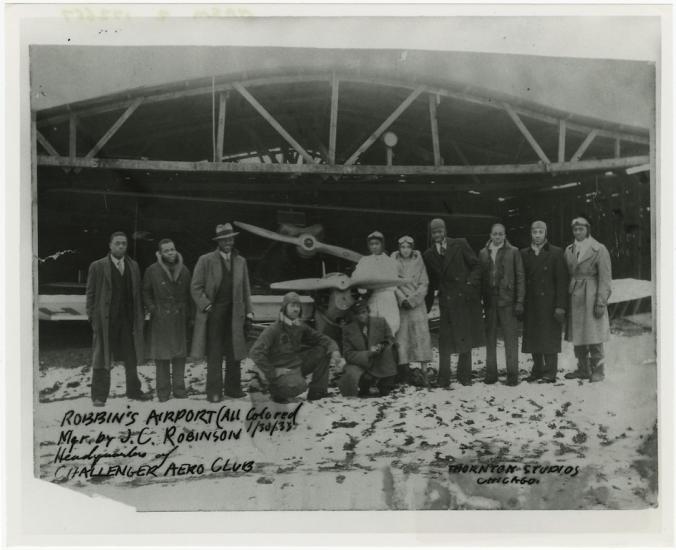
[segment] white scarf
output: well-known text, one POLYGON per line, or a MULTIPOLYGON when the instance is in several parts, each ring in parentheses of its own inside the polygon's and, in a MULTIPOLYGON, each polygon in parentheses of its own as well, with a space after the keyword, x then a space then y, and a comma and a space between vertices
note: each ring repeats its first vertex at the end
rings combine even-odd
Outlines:
POLYGON ((547 240, 546 240, 541 244, 543 245, 536 245, 535 243, 531 243, 531 247, 533 251, 534 251, 536 256, 539 255, 539 254, 543 247, 547 244, 547 240))
POLYGON ((583 240, 574 242, 574 250, 577 261, 579 262, 580 258, 582 258, 590 248, 592 244, 591 238, 588 237, 583 240))
POLYGON ((299 317, 294 320, 293 320, 288 317, 282 312, 280 312, 279 319, 280 321, 286 325, 291 326, 300 326, 302 322, 300 318, 301 317, 299 317))
POLYGON ((502 244, 498 246, 494 245, 492 241, 489 244, 489 249, 491 257, 494 263, 496 260, 498 250, 504 247, 504 240, 502 244))

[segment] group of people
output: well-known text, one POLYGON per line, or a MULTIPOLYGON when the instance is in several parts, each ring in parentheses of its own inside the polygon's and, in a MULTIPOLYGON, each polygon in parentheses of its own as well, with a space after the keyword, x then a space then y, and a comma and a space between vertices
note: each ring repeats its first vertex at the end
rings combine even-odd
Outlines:
POLYGON ((533 354, 533 367, 527 382, 555 382, 563 332, 573 344, 578 367, 564 377, 601 381, 604 377, 604 342, 609 339, 608 299, 611 291, 611 263, 607 248, 592 237, 590 222, 581 216, 571 222, 574 241, 564 250, 547 242, 547 225, 540 220, 531 224, 531 245, 520 250, 508 243, 504 225, 497 223, 491 227, 490 239, 477 255, 464 238, 448 238, 444 221, 436 218, 429 223, 433 245, 423 252, 416 250, 413 238, 403 235, 394 254, 386 255, 384 234, 374 230, 367 239, 370 254, 359 261, 352 276, 367 279, 402 279, 402 285, 378 288, 361 296, 353 306, 351 321, 342 328, 342 345, 301 321, 301 297, 293 291, 283 297, 278 320, 264 330, 249 351, 246 336, 254 320, 247 263, 234 247, 236 233, 228 223, 216 227, 216 249, 199 257, 192 277, 171 239, 160 240, 155 261, 141 278, 138 264, 126 255, 127 239, 122 231, 111 234, 110 253, 90 265, 87 283, 87 314, 93 329, 93 369, 91 391, 93 406, 104 406, 109 395, 111 362, 116 358, 125 364, 127 398, 142 400, 153 399, 151 394, 142 392, 136 362, 144 352, 144 317, 150 314, 148 356, 155 360, 157 397, 161 401, 185 397, 185 357, 207 358, 206 396, 210 402, 220 402, 224 396, 243 397, 240 361, 249 356, 263 374, 273 400, 283 403, 307 391, 308 401, 327 396, 330 366, 342 368, 338 386, 344 396, 386 395, 400 382, 427 385, 426 366, 433 360, 428 314, 437 296, 440 316, 439 343, 439 371, 435 385, 446 389, 451 383, 451 354, 458 354, 457 381, 464 386, 472 383, 471 349, 486 345, 485 384, 498 382, 496 346, 499 328, 504 339, 508 386, 519 384, 518 321, 523 320, 522 352, 533 354), (193 324, 192 347, 188 355, 187 343, 189 326, 193 324))

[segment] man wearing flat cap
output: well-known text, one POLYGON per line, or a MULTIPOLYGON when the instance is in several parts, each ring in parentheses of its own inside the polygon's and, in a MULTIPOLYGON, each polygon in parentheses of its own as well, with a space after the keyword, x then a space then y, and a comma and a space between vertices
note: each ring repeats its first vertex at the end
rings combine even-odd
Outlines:
POLYGON ((221 402, 224 390, 225 395, 235 398, 244 396, 241 387, 240 361, 247 356, 245 328, 253 318, 253 313, 247 263, 234 247, 235 237, 238 233, 234 232, 231 223, 216 226, 216 234, 213 239, 217 244, 217 248, 199 258, 195 267, 191 283, 191 293, 196 306, 195 320, 191 354, 193 358, 207 357, 207 376, 206 387, 207 399, 212 402, 221 402), (223 375, 223 356, 226 360, 225 379, 223 375))
POLYGON ((250 356, 256 365, 264 374, 270 386, 271 397, 275 402, 284 403, 304 392, 308 387, 304 378, 312 373, 307 398, 310 402, 328 396, 328 387, 329 367, 340 363, 342 359, 337 345, 332 339, 303 323, 301 319, 302 306, 300 296, 294 292, 288 292, 283 298, 278 320, 263 331, 251 349, 250 356))
POLYGON ((437 384, 442 387, 449 387, 451 374, 450 353, 459 353, 457 372, 458 381, 463 385, 471 385, 471 349, 484 344, 484 329, 480 299, 480 288, 481 276, 479 260, 465 238, 447 238, 445 221, 437 218, 431 221, 430 228, 433 245, 422 255, 430 280, 426 303, 429 311, 434 299, 434 291, 438 289, 440 314, 439 349, 439 375, 437 384))
POLYGON ((568 290, 570 297, 570 311, 566 332, 566 340, 573 342, 575 355, 578 362, 576 371, 565 374, 566 379, 589 379, 592 383, 604 380, 604 356, 603 343, 609 340, 610 334, 607 306, 611 291, 612 272, 610 255, 606 247, 591 236, 589 221, 583 217, 576 217, 571 224, 575 241, 565 249, 564 255, 570 277, 568 290))
POLYGON ((556 381, 558 362, 558 354, 561 350, 562 329, 564 325, 567 305, 567 296, 568 276, 561 248, 551 245, 547 239, 547 225, 542 221, 534 221, 531 226, 531 246, 521 249, 526 281, 526 292, 524 306, 522 352, 532 354, 534 366, 527 382, 552 383, 556 381))

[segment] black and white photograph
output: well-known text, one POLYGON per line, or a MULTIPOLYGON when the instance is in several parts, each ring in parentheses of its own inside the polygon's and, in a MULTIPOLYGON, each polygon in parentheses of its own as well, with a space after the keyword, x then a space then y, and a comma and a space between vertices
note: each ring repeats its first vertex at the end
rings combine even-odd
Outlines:
MULTIPOLYGON (((115 501, 141 512, 236 511, 580 511, 647 510, 660 508, 660 383, 659 328, 658 261, 660 171, 660 63, 641 56, 557 55, 534 48, 521 52, 444 47, 440 35, 463 19, 445 16, 426 23, 414 17, 388 19, 382 28, 376 18, 248 20, 253 35, 315 28, 318 34, 346 30, 340 47, 271 45, 269 39, 247 45, 125 44, 114 41, 115 21, 100 21, 103 44, 41 43, 28 45, 29 88, 22 91, 30 106, 31 234, 23 237, 32 247, 32 362, 20 365, 32 381, 33 476, 64 491, 115 501), (428 47, 354 45, 350 34, 430 32, 428 47)), ((660 48, 660 18, 570 17, 560 25, 618 33, 637 24, 656 53, 660 48)), ((482 15, 467 23, 496 42, 520 27, 517 21, 482 15)), ((70 19, 87 18, 85 8, 71 7, 70 19)))

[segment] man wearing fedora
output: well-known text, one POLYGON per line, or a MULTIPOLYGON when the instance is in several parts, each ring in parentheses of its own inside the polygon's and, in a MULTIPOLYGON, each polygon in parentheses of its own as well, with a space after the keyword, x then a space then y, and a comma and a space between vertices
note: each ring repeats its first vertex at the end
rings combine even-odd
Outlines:
POLYGON ((217 248, 199 258, 195 267, 191 283, 191 293, 196 306, 195 320, 191 354, 193 358, 207 357, 207 376, 206 387, 207 399, 212 402, 220 402, 224 392, 227 396, 237 398, 245 395, 241 388, 241 378, 240 361, 247 356, 245 329, 253 320, 250 286, 246 261, 234 247, 236 233, 229 222, 216 226, 216 234, 213 240, 217 242, 217 248), (225 377, 223 377, 223 356, 226 360, 225 377))

